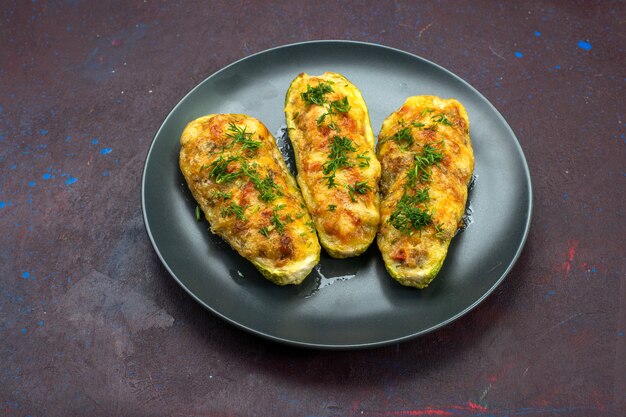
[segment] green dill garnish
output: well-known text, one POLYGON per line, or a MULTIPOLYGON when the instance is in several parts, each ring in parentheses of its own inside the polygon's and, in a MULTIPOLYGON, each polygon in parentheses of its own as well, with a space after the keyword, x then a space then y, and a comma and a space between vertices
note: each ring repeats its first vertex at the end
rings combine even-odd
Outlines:
POLYGON ((347 185, 348 192, 352 202, 356 202, 355 195, 354 196, 355 193, 363 195, 372 190, 372 187, 367 184, 368 183, 364 181, 362 182, 355 182, 354 185, 347 185))
POLYGON ((429 144, 425 144, 422 155, 414 155, 414 161, 407 174, 407 181, 406 186, 412 188, 416 186, 420 182, 429 182, 431 173, 430 166, 441 161, 443 157, 442 153, 434 147, 429 144))
POLYGON ((348 113, 351 107, 349 104, 347 96, 344 96, 343 99, 339 100, 335 100, 329 103, 329 114, 348 113))
POLYGON ((412 196, 405 193, 398 203, 394 211, 389 218, 387 222, 401 232, 410 235, 415 231, 419 231, 432 223, 432 213, 426 208, 421 208, 418 206, 428 200, 428 191, 427 189, 412 196))
POLYGON ((337 207, 336 205, 330 204, 329 206, 328 204, 328 208, 327 210, 332 212, 336 212, 335 211, 337 207))
POLYGON ((358 166, 362 168, 369 167, 370 165, 370 161, 371 157, 365 154, 357 154, 357 159, 359 162, 358 166))
POLYGON ((287 206, 284 204, 278 204, 280 205, 274 207, 272 216, 270 219, 270 221, 275 228, 279 234, 283 234, 285 228, 285 224, 278 216, 278 211, 279 211, 285 208, 287 206))
POLYGON ((227 207, 223 208, 221 213, 222 217, 229 217, 234 215, 238 220, 246 220, 246 218, 244 214, 244 208, 240 206, 233 202, 227 207))
POLYGON ((259 193, 259 197, 262 201, 266 202, 270 202, 283 195, 281 189, 274 181, 273 177, 268 175, 265 179, 261 180, 256 176, 250 176, 251 180, 259 193))
POLYGON ((442 238, 444 237, 445 233, 445 232, 443 228, 443 224, 442 223, 438 223, 434 225, 436 231, 435 236, 441 239, 442 238))
POLYGON ((312 104, 316 104, 321 106, 327 102, 324 96, 327 93, 334 92, 329 82, 320 82, 316 87, 312 87, 308 84, 306 92, 301 93, 302 98, 306 104, 308 106, 312 104))
POLYGON ((213 200, 217 200, 222 199, 225 201, 231 198, 232 197, 232 193, 227 193, 219 191, 215 191, 211 196, 212 201, 213 200))
POLYGON ((334 131, 339 132, 341 131, 340 127, 333 121, 327 125, 329 129, 334 131))
POLYGON ((348 159, 348 152, 355 152, 356 149, 352 140, 346 137, 342 137, 335 135, 332 139, 330 152, 327 161, 322 166, 322 171, 325 176, 324 177, 327 181, 328 188, 336 187, 335 176, 335 172, 340 168, 354 166, 348 159))
POLYGON ((408 126, 402 128, 395 133, 390 139, 397 142, 405 150, 415 142, 411 133, 411 128, 408 126), (404 146, 402 146, 402 142, 406 142, 404 146))
POLYGON ((196 222, 201 220, 201 210, 199 205, 197 205, 195 209, 196 222))
POLYGON ((303 212, 299 212, 301 213, 296 214, 296 219, 299 219, 305 216, 305 213, 303 212))
POLYGON ((362 181, 364 182, 355 182, 353 186, 348 185, 347 187, 352 191, 362 195, 372 190, 372 187, 368 185, 366 181, 362 181))
POLYGON ((433 122, 438 123, 440 123, 448 126, 452 126, 452 123, 447 118, 444 114, 440 114, 440 115, 432 117, 433 122))
POLYGON ((326 113, 324 113, 320 116, 318 118, 316 122, 319 125, 324 121, 327 116, 331 116, 331 122, 336 128, 336 126, 332 120, 332 116, 341 113, 347 113, 351 108, 348 101, 347 97, 342 98, 344 99, 339 100, 335 100, 329 103, 326 113))
POLYGON ((425 124, 420 122, 414 122, 413 121, 412 126, 417 128, 421 128, 425 126, 425 124))
POLYGON ((239 161, 242 159, 237 156, 231 156, 225 159, 223 155, 220 155, 211 165, 212 168, 208 176, 214 179, 217 184, 232 181, 240 175, 241 171, 229 172, 228 170, 228 166, 231 162, 235 161, 239 161))
POLYGON ((226 136, 232 139, 232 141, 228 148, 232 148, 236 144, 241 144, 243 150, 253 150, 257 149, 261 146, 261 142, 252 139, 253 133, 246 132, 246 125, 242 128, 238 126, 231 122, 227 130, 226 136))
POLYGON ((258 232, 267 238, 269 238, 269 234, 270 232, 268 228, 266 227, 262 227, 258 232))
POLYGON ((431 109, 425 109, 421 112, 421 116, 423 116, 428 113, 431 113, 435 110, 431 109))
POLYGON ((306 221, 306 226, 308 226, 311 230, 312 233, 315 233, 316 229, 315 224, 313 221, 308 221, 307 223, 306 221))

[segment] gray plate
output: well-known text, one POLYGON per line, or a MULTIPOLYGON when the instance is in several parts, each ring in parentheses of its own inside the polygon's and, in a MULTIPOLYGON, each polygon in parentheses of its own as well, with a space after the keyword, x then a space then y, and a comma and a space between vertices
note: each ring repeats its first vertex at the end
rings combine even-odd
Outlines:
POLYGON ((258 53, 236 62, 207 78, 182 99, 163 122, 148 153, 143 176, 142 201, 145 224, 155 250, 169 272, 188 293, 213 313, 246 330, 273 340, 303 346, 338 349, 379 346, 412 338, 440 327, 460 317, 477 305, 498 286, 518 258, 527 236, 531 217, 532 195, 530 176, 522 150, 511 129, 495 108, 478 92, 463 80, 441 67, 414 55, 379 45, 341 41, 318 41, 284 46, 258 53), (261 120, 280 139, 284 118, 283 107, 285 94, 293 78, 302 71, 316 76, 326 71, 341 72, 360 89, 369 108, 373 130, 377 132, 386 116, 397 109, 411 95, 433 95, 456 98, 464 104, 469 114, 476 163, 475 167, 476 183, 470 194, 471 224, 453 240, 444 267, 429 288, 422 290, 403 287, 389 277, 375 244, 360 257, 336 261, 323 253, 321 263, 300 286, 278 287, 265 280, 248 261, 242 258, 223 241, 208 232, 207 222, 196 222, 194 212, 196 205, 178 168, 179 139, 185 125, 197 117, 211 113, 245 113, 261 120))

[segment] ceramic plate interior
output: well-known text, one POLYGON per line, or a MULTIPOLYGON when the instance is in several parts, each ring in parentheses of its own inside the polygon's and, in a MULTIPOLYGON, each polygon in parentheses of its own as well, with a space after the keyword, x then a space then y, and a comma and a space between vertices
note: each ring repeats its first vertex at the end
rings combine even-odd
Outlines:
POLYGON ((272 340, 308 347, 343 349, 378 346, 406 340, 436 329, 464 315, 491 293, 505 277, 520 254, 528 233, 531 216, 532 192, 528 168, 521 148, 511 128, 488 100, 466 82, 440 66, 411 54, 379 45, 341 41, 319 41, 284 46, 258 53, 231 64, 204 80, 178 103, 158 130, 147 156, 142 182, 142 201, 145 224, 155 250, 170 273, 187 292, 210 311, 239 327, 272 340), (283 108, 285 94, 293 78, 302 71, 316 76, 326 71, 340 72, 360 89, 369 108, 373 131, 377 134, 385 117, 402 105, 407 97, 414 95, 434 95, 457 98, 467 109, 470 121, 470 132, 475 154, 475 183, 469 194, 470 223, 453 239, 444 267, 430 286, 424 290, 403 287, 389 277, 375 243, 362 256, 336 261, 323 252, 321 262, 300 286, 277 287, 263 278, 259 272, 220 238, 209 233, 207 221, 197 222, 194 213, 196 205, 178 167, 179 139, 186 124, 197 117, 212 113, 245 113, 262 121, 275 136, 292 169, 293 161, 284 131, 285 124, 283 108))

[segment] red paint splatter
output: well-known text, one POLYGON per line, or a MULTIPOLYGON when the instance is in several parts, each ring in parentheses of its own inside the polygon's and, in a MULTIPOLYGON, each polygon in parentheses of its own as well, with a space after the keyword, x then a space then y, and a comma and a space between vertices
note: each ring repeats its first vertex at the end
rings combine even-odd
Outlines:
POLYGON ((487 408, 479 404, 477 404, 469 400, 466 405, 441 407, 426 407, 417 409, 388 411, 369 411, 364 413, 363 416, 397 417, 408 416, 451 416, 463 412, 466 414, 482 414, 489 411, 487 408))
POLYGON ((122 46, 123 42, 121 39, 113 39, 111 43, 112 46, 114 47, 118 47, 122 46))
POLYGON ((453 414, 452 412, 441 409, 437 409, 428 407, 429 408, 410 410, 404 410, 385 412, 378 415, 389 416, 449 416, 453 414))
POLYGON ((564 278, 567 279, 569 275, 571 268, 571 263, 573 262, 579 242, 578 240, 569 240, 568 243, 568 249, 566 261, 561 266, 560 270, 565 272, 564 278))
POLYGON ((486 412, 487 410, 487 408, 481 405, 473 403, 474 402, 468 401, 468 406, 470 410, 474 410, 482 412, 486 412))

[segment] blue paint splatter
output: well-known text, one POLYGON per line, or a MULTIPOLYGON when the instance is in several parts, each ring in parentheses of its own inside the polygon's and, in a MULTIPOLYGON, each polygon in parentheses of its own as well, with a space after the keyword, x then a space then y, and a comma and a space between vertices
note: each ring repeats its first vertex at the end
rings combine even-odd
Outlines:
POLYGON ((42 179, 47 180, 51 179, 52 178, 54 177, 49 173, 45 173, 42 175, 42 179))
POLYGON ((65 182, 66 185, 68 186, 76 182, 77 180, 77 178, 73 177, 70 175, 68 175, 68 177, 65 182))
POLYGON ((96 138, 93 138, 91 142, 93 145, 97 145, 99 142, 100 141, 96 138))
POLYGON ((12 164, 10 167, 10 169, 14 170, 15 168, 16 170, 16 164, 12 164))
POLYGON ((34 187, 36 185, 35 181, 31 181, 27 184, 31 187, 34 187))
POLYGON ((555 69, 559 70, 557 69, 561 69, 561 66, 560 65, 556 65, 555 68, 555 69))
POLYGON ((0 202, 0 208, 5 208, 7 204, 5 203, 7 202, 1 201, 0 202))
POLYGON ((108 154, 112 152, 112 149, 110 148, 105 148, 101 149, 100 153, 104 155, 108 154))
POLYGON ((106 170, 102 172, 102 176, 104 177, 108 177, 110 174, 111 173, 107 170, 106 170))
POLYGON ((69 135, 66 136, 66 141, 70 141, 72 137, 69 135))
POLYGON ((68 25, 66 28, 67 33, 68 32, 72 32, 72 27, 68 25))
POLYGON ((47 135, 48 134, 48 130, 44 129, 40 129, 39 133, 43 136, 47 135))
POLYGON ((586 51, 588 51, 592 49, 592 45, 588 42, 582 40, 577 43, 578 47, 586 51))
POLYGON ((30 279, 30 273, 26 271, 24 273, 23 271, 21 275, 22 277, 22 278, 26 279, 30 279))
POLYGON ((514 53, 517 58, 521 58, 523 57, 523 53, 521 52, 517 51, 514 53))
POLYGON ((547 299, 549 299, 551 296, 555 296, 556 294, 556 292, 554 291, 549 291, 543 296, 547 299))
POLYGON ((619 331, 618 334, 618 336, 623 337, 624 335, 624 331, 619 331))
POLYGON ((3 113, 3 107, 4 106, 0 105, 0 113, 3 113))
POLYGON ((27 329, 26 328, 22 328, 21 331, 22 334, 26 334, 27 333, 27 329))
POLYGON ((564 192, 563 195, 563 199, 564 201, 568 201, 569 199, 569 194, 566 192, 564 192))
POLYGON ((590 272, 594 273, 598 272, 597 271, 596 267, 592 267, 590 271, 590 272))
POLYGON ((45 324, 43 320, 41 321, 40 321, 37 323, 39 327, 40 326, 44 326, 44 324, 45 324))
POLYGON ((540 37, 541 36, 541 32, 537 31, 535 31, 534 34, 536 37, 540 37))

